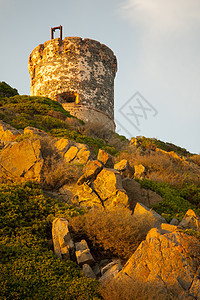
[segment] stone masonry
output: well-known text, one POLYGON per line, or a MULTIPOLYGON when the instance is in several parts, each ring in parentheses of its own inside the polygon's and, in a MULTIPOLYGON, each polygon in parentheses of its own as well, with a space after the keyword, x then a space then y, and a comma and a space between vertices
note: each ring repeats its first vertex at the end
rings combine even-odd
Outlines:
POLYGON ((67 37, 63 40, 58 38, 50 40, 36 47, 32 52, 30 56, 28 65, 31 78, 31 96, 46 96, 61 103, 63 107, 74 115, 86 122, 98 123, 112 130, 115 130, 114 117, 114 80, 117 69, 117 61, 115 56, 111 49, 95 40, 87 39, 83 39, 79 37, 67 37))

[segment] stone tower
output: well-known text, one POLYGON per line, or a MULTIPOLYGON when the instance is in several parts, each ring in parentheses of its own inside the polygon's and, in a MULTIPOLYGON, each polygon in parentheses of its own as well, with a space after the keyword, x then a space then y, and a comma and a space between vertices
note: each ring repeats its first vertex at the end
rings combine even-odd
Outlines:
POLYGON ((87 122, 97 123, 111 130, 115 130, 114 115, 114 80, 117 69, 117 61, 115 56, 111 49, 104 45, 94 40, 88 39, 83 39, 79 37, 67 37, 63 40, 58 38, 50 40, 36 47, 30 55, 28 66, 31 79, 31 96, 45 96, 57 101, 68 111, 73 115, 87 122))

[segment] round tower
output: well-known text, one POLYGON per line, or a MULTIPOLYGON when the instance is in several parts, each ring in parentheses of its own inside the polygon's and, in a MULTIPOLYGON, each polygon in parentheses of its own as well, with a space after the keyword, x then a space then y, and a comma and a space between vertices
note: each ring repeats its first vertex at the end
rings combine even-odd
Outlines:
POLYGON ((94 40, 88 39, 83 39, 79 37, 67 37, 63 40, 58 38, 50 40, 36 47, 30 55, 28 66, 31 79, 31 96, 45 96, 57 101, 68 111, 73 115, 87 122, 97 123, 111 130, 115 130, 114 115, 114 80, 117 69, 117 60, 112 50, 106 46, 94 40))

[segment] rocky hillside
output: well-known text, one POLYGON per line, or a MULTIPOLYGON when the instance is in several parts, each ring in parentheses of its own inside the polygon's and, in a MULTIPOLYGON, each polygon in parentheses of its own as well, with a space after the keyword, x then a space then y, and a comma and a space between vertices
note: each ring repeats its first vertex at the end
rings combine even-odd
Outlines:
POLYGON ((2 82, 0 88, 0 204, 1 209, 0 236, 1 267, 0 274, 0 299, 166 299, 200 299, 200 155, 189 153, 186 149, 154 139, 142 137, 133 137, 130 141, 119 135, 83 122, 67 113, 60 104, 47 98, 41 97, 19 96, 17 90, 2 82))

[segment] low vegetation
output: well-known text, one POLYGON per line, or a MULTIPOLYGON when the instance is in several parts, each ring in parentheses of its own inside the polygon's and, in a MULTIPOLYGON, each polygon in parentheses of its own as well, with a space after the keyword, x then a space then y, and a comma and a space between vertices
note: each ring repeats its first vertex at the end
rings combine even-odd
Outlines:
POLYGON ((0 185, 0 205, 1 209, 0 226, 0 256, 1 260, 0 271, 0 298, 5 299, 91 299, 95 296, 98 296, 98 285, 97 281, 86 278, 75 263, 68 261, 62 261, 57 258, 52 251, 51 236, 51 220, 57 216, 61 216, 67 218, 80 214, 82 211, 66 204, 60 200, 51 199, 44 196, 39 185, 35 183, 28 182, 21 184, 0 185))
POLYGON ((113 255, 113 254, 119 257, 124 260, 127 260, 133 253, 139 245, 141 241, 145 239, 147 233, 152 226, 151 221, 146 218, 144 219, 141 217, 137 218, 131 214, 130 210, 121 208, 117 208, 112 210, 107 211, 107 210, 102 211, 97 209, 91 210, 83 215, 80 215, 72 219, 70 224, 71 224, 74 230, 79 237, 80 238, 86 236, 87 239, 89 239, 93 246, 101 247, 113 255))
MULTIPOLYGON (((81 143, 87 144, 96 155, 100 148, 103 149, 113 155, 116 155, 118 152, 114 146, 110 145, 101 138, 94 138, 88 135, 83 134, 88 131, 84 129, 84 122, 74 117, 62 107, 62 105, 57 102, 45 97, 39 97, 23 96, 17 95, 13 97, 5 97, 0 95, 0 119, 14 127, 18 129, 23 129, 28 126, 35 127, 39 129, 43 130, 53 136, 60 137, 65 137, 75 141, 81 143)), ((11 87, 10 95, 15 92, 11 87)))
POLYGON ((164 152, 158 149, 157 151, 148 149, 149 150, 142 150, 141 148, 133 149, 130 146, 126 151, 121 151, 119 155, 117 156, 116 161, 120 161, 122 159, 127 159, 132 166, 141 164, 145 167, 146 171, 145 177, 153 181, 163 183, 161 182, 166 182, 173 186, 179 186, 185 184, 193 184, 200 185, 200 169, 196 161, 198 162, 198 155, 189 158, 183 157, 184 158, 179 157, 176 153, 172 152, 164 152))
MULTIPOLYGON (((86 239, 92 250, 99 251, 109 257, 115 256, 121 258, 124 263, 134 252, 152 226, 150 219, 136 218, 128 209, 118 208, 111 210, 95 210, 86 211, 68 204, 62 199, 52 199, 44 195, 42 189, 51 189, 55 191, 65 184, 71 184, 72 189, 82 173, 83 166, 79 164, 66 163, 54 147, 51 140, 56 137, 63 137, 89 146, 95 156, 100 148, 115 156, 116 162, 126 158, 132 167, 141 163, 146 169, 142 179, 137 179, 142 188, 153 190, 163 198, 162 202, 151 207, 160 214, 169 222, 174 218, 181 220, 189 208, 200 214, 200 155, 193 155, 183 148, 159 140, 142 137, 137 137, 131 146, 125 137, 91 124, 85 124, 65 111, 60 104, 45 97, 20 96, 17 91, 4 82, 0 82, 0 119, 18 129, 23 129, 28 126, 36 127, 48 133, 47 137, 41 137, 41 150, 44 163, 40 185, 32 182, 4 184, 0 185, 0 287, 0 299, 6 300, 17 299, 76 299, 80 300, 85 299, 123 300, 140 299, 173 299, 172 295, 160 295, 159 287, 140 284, 130 285, 128 281, 123 283, 115 282, 99 290, 99 285, 97 281, 85 277, 78 266, 70 261, 61 261, 54 255, 51 234, 52 221, 57 217, 62 217, 69 220, 74 240, 86 239)), ((39 138, 37 135, 19 135, 15 141, 39 138)), ((199 233, 193 230, 185 229, 186 233, 200 238, 199 233)))
POLYGON ((191 156, 192 154, 184 148, 180 147, 168 142, 166 143, 155 138, 147 138, 143 136, 138 136, 136 137, 137 141, 137 146, 141 147, 142 150, 154 150, 157 148, 161 149, 167 152, 171 152, 172 151, 178 154, 178 155, 187 156, 191 156))
POLYGON ((169 222, 170 222, 172 218, 176 218, 180 221, 184 216, 188 209, 192 209, 197 212, 198 215, 200 215, 200 187, 193 185, 185 185, 177 187, 170 186, 167 182, 160 183, 145 179, 140 180, 141 187, 155 191, 158 194, 163 198, 163 201, 158 204, 152 206, 152 208, 160 214, 169 222))
POLYGON ((4 82, 0 82, 0 95, 1 99, 3 97, 11 97, 17 95, 19 95, 17 89, 12 88, 11 86, 4 82))
POLYGON ((67 163, 61 158, 60 158, 53 156, 49 156, 46 160, 43 168, 41 185, 42 184, 44 188, 57 190, 58 189, 64 185, 68 183, 73 183, 75 184, 82 174, 82 166, 78 164, 72 163, 67 163))
POLYGON ((128 279, 125 281, 114 281, 110 283, 105 285, 101 290, 101 294, 104 300, 114 300, 112 299, 119 300, 153 300, 151 299, 158 300, 176 300, 177 298, 175 297, 167 291, 163 291, 163 289, 159 286, 160 285, 155 283, 153 284, 141 282, 137 282, 129 281, 128 279))
POLYGON ((96 154, 97 154, 99 149, 103 149, 104 150, 112 155, 116 155, 118 152, 114 147, 109 145, 103 140, 99 138, 92 138, 92 137, 81 134, 78 132, 74 130, 66 129, 53 129, 49 132, 54 136, 59 137, 64 137, 75 141, 79 143, 82 143, 88 145, 91 150, 96 154))

